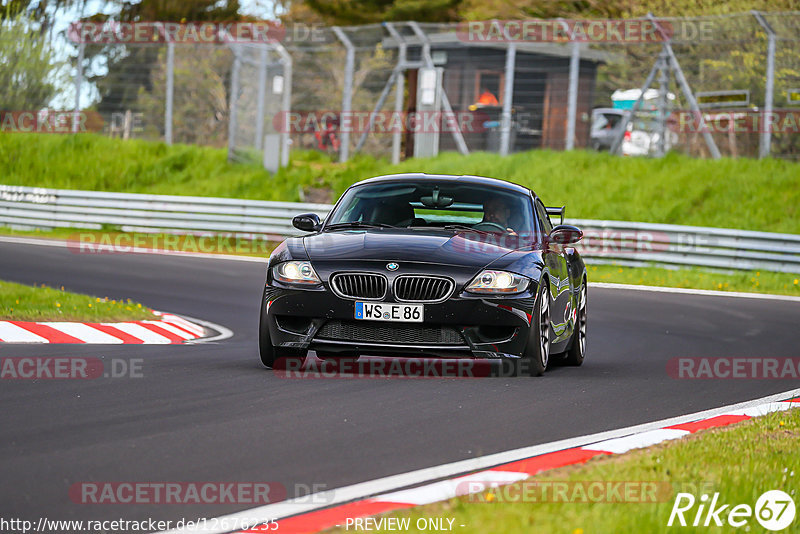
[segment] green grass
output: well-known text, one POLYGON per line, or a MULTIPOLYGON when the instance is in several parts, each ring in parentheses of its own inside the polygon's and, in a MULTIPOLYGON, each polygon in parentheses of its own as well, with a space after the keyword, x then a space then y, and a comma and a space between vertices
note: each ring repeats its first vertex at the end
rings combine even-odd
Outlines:
POLYGON ((136 302, 94 297, 65 291, 61 288, 51 288, 43 284, 31 286, 10 282, 0 281, 0 320, 33 321, 74 321, 99 322, 156 319, 151 310, 136 302))
MULTIPOLYGON (((757 498, 765 491, 779 489, 794 495, 794 501, 798 501, 796 490, 800 481, 800 457, 797 453, 797 444, 800 437, 800 409, 771 414, 729 427, 702 431, 689 437, 621 455, 590 460, 587 464, 548 471, 528 480, 543 484, 566 481, 580 485, 594 481, 643 482, 658 482, 655 502, 523 502, 503 496, 520 495, 521 486, 497 490, 471 497, 464 497, 389 514, 390 517, 410 518, 411 532, 416 532, 416 521, 421 518, 454 518, 455 531, 461 533, 515 533, 522 532, 582 534, 598 533, 633 534, 675 531, 700 532, 764 532, 754 517, 749 518, 747 526, 736 530, 726 524, 722 527, 666 527, 678 491, 692 492, 697 500, 692 512, 685 515, 691 525, 701 494, 720 493, 719 502, 732 504, 720 515, 723 522, 733 506, 740 503, 754 507, 757 498)), ((796 518, 794 524, 782 532, 797 532, 800 519, 796 518)))
POLYGON ((315 152, 293 152, 290 166, 272 176, 254 163, 228 164, 224 149, 129 140, 123 141, 90 134, 68 136, 4 133, 0 135, 0 165, 3 184, 94 190, 298 201, 310 190, 328 192, 333 199, 353 182, 376 175, 397 172, 422 171, 432 173, 475 174, 502 178, 531 187, 550 205, 566 204, 568 217, 684 224, 794 233, 800 233, 800 164, 778 159, 741 159, 703 160, 672 154, 662 159, 622 158, 586 151, 559 152, 540 150, 515 154, 505 158, 489 153, 474 153, 467 157, 447 152, 433 159, 407 160, 396 166, 367 156, 358 156, 345 164, 333 163, 328 156, 315 152))

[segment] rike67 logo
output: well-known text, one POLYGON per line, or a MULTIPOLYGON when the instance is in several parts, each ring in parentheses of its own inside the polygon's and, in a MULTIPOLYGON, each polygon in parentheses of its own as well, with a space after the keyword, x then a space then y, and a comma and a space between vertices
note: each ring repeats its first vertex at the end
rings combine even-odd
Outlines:
POLYGON ((705 527, 726 525, 737 528, 747 525, 753 516, 762 527, 770 531, 780 531, 785 529, 793 523, 796 512, 795 503, 790 495, 780 490, 771 490, 762 494, 756 501, 754 508, 747 504, 739 504, 733 505, 721 502, 719 492, 714 493, 709 502, 709 495, 703 494, 698 500, 691 493, 678 493, 675 498, 667 526, 701 526, 705 527))

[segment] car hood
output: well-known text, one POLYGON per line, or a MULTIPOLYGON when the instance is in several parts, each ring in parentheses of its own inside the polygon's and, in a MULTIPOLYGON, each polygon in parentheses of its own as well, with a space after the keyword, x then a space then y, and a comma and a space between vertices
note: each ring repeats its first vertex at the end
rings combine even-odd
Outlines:
POLYGON ((480 234, 473 232, 457 232, 449 230, 367 229, 326 232, 304 237, 304 243, 308 256, 312 261, 359 260, 407 261, 453 265, 480 268, 510 253, 521 246, 518 238, 480 234))

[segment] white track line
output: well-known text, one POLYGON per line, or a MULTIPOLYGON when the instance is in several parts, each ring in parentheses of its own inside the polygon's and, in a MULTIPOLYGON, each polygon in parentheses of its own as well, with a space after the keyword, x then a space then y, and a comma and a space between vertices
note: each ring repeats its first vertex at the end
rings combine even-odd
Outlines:
MULTIPOLYGON (((148 254, 208 259, 217 259, 233 261, 262 263, 266 263, 267 257, 254 257, 225 254, 193 253, 178 251, 171 251, 156 249, 131 247, 130 249, 126 249, 125 253, 148 254)), ((5 242, 17 244, 24 244, 64 248, 68 248, 68 241, 43 238, 30 238, 22 237, 0 236, 0 242, 5 242)))
POLYGON ((601 441, 582 448, 588 450, 608 452, 616 454, 620 454, 633 449, 642 448, 664 441, 680 438, 691 433, 689 431, 674 429, 662 428, 619 438, 601 441))
MULTIPOLYGON (((736 410, 755 409, 760 412, 765 410, 759 406, 799 396, 799 388, 753 400, 652 422, 533 446, 526 447, 398 474, 280 502, 266 505, 219 517, 213 524, 239 526, 234 530, 242 530, 245 525, 253 526, 275 519, 279 519, 361 499, 461 474, 493 467, 503 464, 569 448, 586 446, 597 442, 619 438, 642 432, 648 432, 670 426, 718 416, 736 410)), ((211 528, 208 523, 164 532, 171 534, 201 532, 205 534, 223 534, 234 531, 230 528, 211 528)))
POLYGON ((699 295, 706 296, 758 299, 791 301, 794 302, 800 302, 800 297, 784 295, 723 291, 708 290, 684 288, 653 286, 626 284, 599 282, 589 282, 589 287, 608 289, 618 289, 669 293, 699 295))

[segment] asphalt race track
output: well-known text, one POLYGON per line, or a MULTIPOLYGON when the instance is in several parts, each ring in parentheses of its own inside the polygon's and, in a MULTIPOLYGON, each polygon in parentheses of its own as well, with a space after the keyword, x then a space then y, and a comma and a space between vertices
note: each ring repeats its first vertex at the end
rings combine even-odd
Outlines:
POLYGON ((0 242, 0 279, 48 285, 112 298, 132 298, 157 309, 209 320, 234 330, 234 338, 211 344, 154 346, 0 345, 0 356, 90 355, 107 358, 142 359, 143 377, 87 380, 0 380, 0 496, 5 514, 26 519, 171 519, 211 517, 251 507, 246 505, 80 505, 69 500, 69 486, 83 481, 198 481, 278 482, 286 486, 291 497, 403 472, 495 452, 608 430, 757 398, 797 387, 797 380, 675 380, 665 372, 668 359, 681 356, 797 356, 796 337, 800 320, 800 305, 795 302, 672 294, 592 288, 589 294, 589 335, 587 360, 582 368, 555 368, 541 378, 439 379, 284 379, 261 367, 257 355, 258 306, 265 276, 262 263, 137 254, 96 255, 72 253, 65 248, 0 242))

